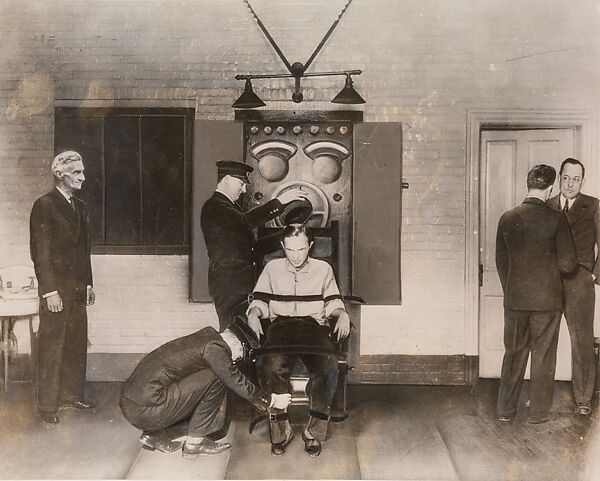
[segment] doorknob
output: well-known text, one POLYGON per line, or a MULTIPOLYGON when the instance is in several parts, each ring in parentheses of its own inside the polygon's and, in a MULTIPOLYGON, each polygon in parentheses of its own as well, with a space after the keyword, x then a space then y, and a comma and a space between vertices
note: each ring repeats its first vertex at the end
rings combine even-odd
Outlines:
POLYGON ((479 287, 481 287, 483 286, 483 282, 484 268, 483 264, 479 264, 479 287))

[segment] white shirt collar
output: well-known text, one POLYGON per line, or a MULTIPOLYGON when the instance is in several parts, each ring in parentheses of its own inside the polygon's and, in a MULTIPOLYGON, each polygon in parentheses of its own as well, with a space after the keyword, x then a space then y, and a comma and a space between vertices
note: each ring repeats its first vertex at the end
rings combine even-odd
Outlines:
POLYGON ((227 198, 233 203, 235 204, 235 201, 225 192, 217 188, 215 191, 218 192, 223 195, 227 198))
POLYGON ((563 194, 560 194, 559 199, 561 209, 564 208, 565 203, 568 200, 569 209, 572 207, 577 197, 576 197, 572 199, 567 199, 563 194))
POLYGON ((69 203, 72 196, 66 193, 61 189, 57 186, 56 187, 56 188, 63 196, 69 203))
POLYGON ((545 199, 541 197, 530 193, 530 194, 527 195, 527 198, 534 198, 544 201, 542 202, 546 202, 546 200, 545 199))
POLYGON ((299 268, 295 268, 290 262, 286 257, 286 267, 288 272, 293 273, 308 273, 309 267, 310 257, 308 257, 306 261, 303 265, 303 266, 299 268))

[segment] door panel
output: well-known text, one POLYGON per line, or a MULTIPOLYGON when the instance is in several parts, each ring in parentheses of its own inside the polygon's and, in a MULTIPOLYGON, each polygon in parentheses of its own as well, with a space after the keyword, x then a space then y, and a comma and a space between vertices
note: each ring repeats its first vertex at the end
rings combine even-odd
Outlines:
POLYGON ((208 288, 208 256, 200 225, 200 215, 203 204, 214 192, 217 182, 217 173, 216 160, 241 160, 243 153, 243 126, 240 122, 196 119, 194 125, 193 179, 191 253, 191 279, 190 300, 197 302, 207 302, 211 301, 208 288))
MULTIPOLYGON (((481 184, 480 229, 481 234, 480 247, 480 261, 482 265, 482 285, 480 289, 480 344, 479 348, 480 362, 479 372, 481 377, 498 378, 500 374, 504 351, 503 340, 503 294, 495 264, 495 243, 498 220, 503 213, 521 203, 527 193, 526 182, 527 173, 534 165, 542 163, 555 167, 558 173, 561 162, 567 157, 574 155, 574 129, 549 129, 542 130, 483 131, 481 135, 481 184)), ((556 379, 569 380, 571 373, 570 342, 564 318, 561 325, 557 364, 556 379)), ((555 183, 554 192, 558 192, 558 187, 555 183)), ((529 367, 526 376, 529 377, 529 367)))

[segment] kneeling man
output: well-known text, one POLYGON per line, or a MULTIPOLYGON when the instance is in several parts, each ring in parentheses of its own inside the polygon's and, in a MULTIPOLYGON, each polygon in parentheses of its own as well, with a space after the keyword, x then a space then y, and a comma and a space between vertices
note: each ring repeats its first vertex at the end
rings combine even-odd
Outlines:
MULTIPOLYGON (((259 278, 247 312, 249 325, 259 336, 263 333, 260 318, 268 318, 272 321, 266 331, 266 338, 263 346, 268 350, 269 346, 290 346, 289 352, 275 352, 263 355, 256 361, 260 386, 267 392, 280 394, 288 392, 291 371, 299 357, 310 373, 310 380, 306 390, 310 400, 310 418, 302 434, 307 453, 312 457, 319 456, 322 442, 326 438, 330 409, 336 388, 338 372, 337 357, 330 335, 328 319, 338 318, 333 332, 339 340, 349 335, 350 323, 330 265, 323 261, 309 257, 309 251, 313 243, 310 229, 300 224, 292 224, 283 230, 282 244, 286 257, 270 261, 265 267, 259 278), (308 354, 314 348, 331 354, 308 354)), ((282 455, 293 438, 293 430, 287 418, 287 407, 282 409, 272 405, 269 412, 272 455, 282 455)))
POLYGON ((235 363, 247 356, 250 348, 259 345, 254 333, 243 321, 237 320, 220 334, 210 326, 190 335, 170 341, 145 356, 124 384, 121 395, 120 404, 124 416, 135 426, 143 431, 140 441, 148 448, 169 452, 179 448, 179 444, 171 441, 166 429, 189 419, 188 434, 182 450, 183 458, 193 458, 199 455, 217 454, 230 448, 231 444, 217 442, 206 436, 222 431, 226 423, 226 387, 251 402, 259 411, 264 412, 269 408, 287 409, 291 396, 287 394, 269 396, 247 379, 235 363))

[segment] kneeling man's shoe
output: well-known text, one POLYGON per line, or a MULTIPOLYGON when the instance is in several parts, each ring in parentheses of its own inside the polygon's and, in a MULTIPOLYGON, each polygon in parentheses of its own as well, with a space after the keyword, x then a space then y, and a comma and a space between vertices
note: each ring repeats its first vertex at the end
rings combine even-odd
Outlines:
POLYGON ((271 446, 271 453, 276 456, 283 455, 286 451, 287 446, 290 444, 294 437, 294 433, 291 429, 285 441, 277 443, 272 443, 271 446))
POLYGON ((182 456, 186 459, 193 459, 200 455, 209 455, 218 454, 231 448, 231 443, 222 443, 214 441, 208 438, 204 438, 199 444, 191 444, 186 441, 183 445, 182 452, 182 456))
POLYGON ((306 431, 303 431, 302 435, 305 445, 305 450, 310 457, 316 457, 320 455, 321 451, 321 442, 318 440, 311 437, 308 437, 306 431))
POLYGON ((170 440, 164 433, 158 434, 153 434, 144 432, 140 437, 140 441, 145 449, 152 451, 157 450, 166 453, 170 453, 176 451, 181 447, 182 443, 170 440))

